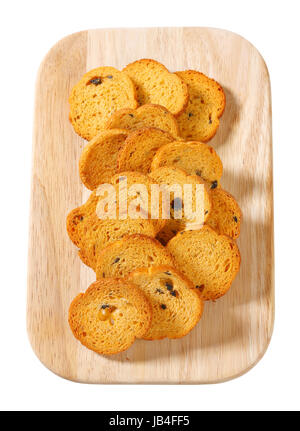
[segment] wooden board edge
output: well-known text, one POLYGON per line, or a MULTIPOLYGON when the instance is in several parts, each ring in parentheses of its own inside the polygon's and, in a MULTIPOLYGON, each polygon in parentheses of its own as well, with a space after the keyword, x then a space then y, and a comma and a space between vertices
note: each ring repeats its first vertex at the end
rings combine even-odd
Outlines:
MULTIPOLYGON (((27 282, 27 307, 26 314, 28 338, 33 351, 41 363, 54 374, 67 380, 78 383, 101 384, 127 384, 155 384, 177 384, 213 384, 226 382, 237 378, 245 374, 257 365, 264 356, 269 346, 273 334, 275 315, 275 286, 273 280, 270 290, 270 307, 269 305, 271 323, 270 324, 269 336, 266 344, 256 359, 245 369, 235 374, 220 380, 205 381, 191 382, 193 381, 177 382, 167 382, 161 381, 153 382, 114 382, 106 383, 85 381, 76 379, 76 376, 66 376, 59 373, 46 362, 42 360, 35 346, 34 338, 35 334, 31 332, 28 326, 28 321, 30 300, 29 296, 31 287, 27 282)), ((42 67, 61 45, 81 35, 87 36, 92 29, 78 32, 68 35, 61 39, 54 45, 50 49, 42 61, 39 68, 36 79, 36 83, 40 80, 42 67)), ((273 174, 273 160, 271 160, 272 169, 270 173, 272 181, 272 192, 270 197, 270 201, 272 216, 272 258, 269 259, 272 261, 272 277, 274 280, 274 221, 273 174)), ((201 27, 199 27, 211 31, 226 32, 244 40, 258 52, 268 77, 269 87, 270 85, 270 77, 267 65, 263 57, 257 48, 250 42, 242 36, 236 33, 227 30, 201 27)), ((31 182, 30 200, 32 201, 34 187, 33 186, 34 179, 32 175, 31 182)), ((33 141, 32 149, 32 161, 34 159, 34 152, 35 146, 33 141)), ((271 132, 269 145, 272 151, 272 134, 271 132)), ((29 230, 29 248, 31 239, 31 227, 29 230)), ((110 30, 117 30, 119 29, 97 29, 101 31, 110 30)), ((270 118, 272 130, 272 112, 270 118)), ((30 227, 32 223, 32 218, 30 214, 30 227)), ((28 257, 28 269, 30 265, 30 260, 28 257)), ((32 169, 35 164, 32 162, 32 169)), ((270 92, 270 101, 271 99, 271 90, 270 92)), ((33 168, 31 172, 33 173, 33 168)))

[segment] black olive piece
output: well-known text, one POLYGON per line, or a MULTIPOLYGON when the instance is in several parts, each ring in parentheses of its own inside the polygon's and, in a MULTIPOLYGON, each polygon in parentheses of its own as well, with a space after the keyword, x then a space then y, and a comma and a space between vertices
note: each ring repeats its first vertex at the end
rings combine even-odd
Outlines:
POLYGON ((166 282, 165 284, 168 291, 174 290, 173 289, 173 284, 169 283, 171 282, 166 282))
POLYGON ((196 288, 200 290, 200 291, 204 291, 203 290, 205 286, 204 284, 200 285, 196 285, 196 288))
POLYGON ((167 308, 165 304, 161 304, 161 307, 162 309, 166 309, 167 308))
POLYGON ((108 304, 104 304, 101 306, 101 310, 102 309, 110 308, 110 305, 108 304))
POLYGON ((115 259, 113 263, 114 264, 120 261, 120 258, 119 257, 115 258, 115 259))
POLYGON ((175 297, 177 296, 177 292, 178 291, 174 290, 170 292, 171 295, 175 297))
POLYGON ((211 189, 213 189, 217 188, 218 184, 218 181, 216 180, 214 181, 213 181, 211 185, 211 189))
POLYGON ((171 272, 167 271, 163 273, 167 275, 172 275, 171 272))
POLYGON ((202 172, 201 170, 196 170, 196 174, 197 176, 201 176, 202 172))
POLYGON ((238 218, 235 216, 234 215, 233 220, 236 222, 238 222, 238 218))
POLYGON ((193 116, 193 113, 189 112, 191 113, 188 113, 188 116, 189 118, 193 116))
POLYGON ((100 77, 97 77, 92 79, 88 82, 90 83, 88 84, 99 85, 103 82, 102 81, 100 77))
POLYGON ((134 118, 134 115, 130 113, 129 116, 133 118, 134 118))
POLYGON ((182 209, 182 202, 181 198, 175 198, 171 203, 171 207, 176 211, 178 211, 182 209))

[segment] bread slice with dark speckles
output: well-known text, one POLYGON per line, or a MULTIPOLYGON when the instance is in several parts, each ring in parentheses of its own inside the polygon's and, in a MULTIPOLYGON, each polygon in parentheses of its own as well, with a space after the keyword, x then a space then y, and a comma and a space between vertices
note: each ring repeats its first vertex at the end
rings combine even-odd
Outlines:
POLYGON ((199 142, 177 142, 167 143, 167 144, 159 148, 152 160, 151 171, 160 168, 158 167, 171 166, 182 169, 190 175, 196 175, 203 179, 209 186, 215 188, 219 183, 222 175, 223 169, 222 161, 214 149, 207 144, 199 142))
POLYGON ((70 111, 69 118, 74 128, 75 132, 85 139, 90 140, 96 136, 104 127, 108 119, 113 112, 125 108, 135 109, 138 105, 136 92, 134 84, 127 74, 112 67, 99 67, 86 73, 73 88, 69 99, 70 107, 70 111))
POLYGON ((185 109, 177 118, 181 136, 186 140, 195 140, 205 142, 211 139, 216 133, 220 123, 219 119, 222 115, 224 111, 226 101, 225 94, 220 84, 200 72, 193 70, 188 70, 175 73, 188 85, 189 101, 185 109))
POLYGON ((242 212, 238 204, 232 195, 226 191, 221 188, 215 188, 217 189, 211 190, 210 194, 212 201, 212 209, 205 223, 211 227, 220 234, 224 234, 229 236, 234 239, 238 238, 240 234, 242 216, 242 212))
POLYGON ((159 128, 160 129, 167 132, 175 139, 179 137, 179 128, 175 117, 163 106, 155 104, 145 104, 135 109, 122 109, 114 113, 109 117, 105 126, 106 129, 112 129, 116 128, 121 129, 128 129, 132 131, 142 128, 149 127, 159 128))
POLYGON ((175 260, 177 268, 187 276, 200 291, 204 300, 214 300, 224 295, 229 289, 239 270, 241 258, 238 248, 234 240, 225 235, 220 235, 208 226, 203 226, 202 230, 186 231, 182 231, 169 241, 167 248, 171 253, 175 260))
POLYGON ((109 355, 121 352, 129 348, 133 343, 135 339, 143 337, 150 327, 152 315, 152 308, 150 303, 145 294, 135 285, 123 279, 103 279, 94 283, 87 289, 85 293, 80 293, 72 302, 69 308, 69 324, 74 336, 87 348, 101 354, 109 355))
POLYGON ((145 294, 152 306, 152 312, 153 312, 151 325, 148 331, 143 337, 144 339, 151 340, 166 338, 179 338, 188 334, 200 320, 203 310, 203 302, 196 288, 194 289, 192 283, 181 273, 172 267, 163 265, 165 266, 154 266, 137 270, 129 275, 128 280, 137 285, 145 294))
POLYGON ((123 277, 134 270, 146 266, 160 265, 164 264, 173 265, 174 261, 169 251, 153 238, 140 234, 126 235, 120 240, 114 242, 103 249, 99 254, 97 258, 96 274, 98 279, 104 277, 123 277))

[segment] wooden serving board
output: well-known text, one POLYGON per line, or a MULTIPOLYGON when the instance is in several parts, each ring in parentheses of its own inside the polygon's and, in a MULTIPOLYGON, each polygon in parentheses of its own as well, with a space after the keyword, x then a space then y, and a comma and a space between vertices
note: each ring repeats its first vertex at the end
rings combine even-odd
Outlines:
POLYGON ((266 350, 272 334, 274 314, 272 149, 270 84, 267 68, 260 54, 250 43, 238 35, 222 30, 199 28, 153 28, 149 29, 123 29, 91 30, 70 35, 56 44, 49 52, 41 65, 37 79, 36 92, 28 280, 28 332, 32 347, 43 364, 55 373, 65 378, 80 382, 97 383, 208 383, 225 381, 243 374, 259 361, 266 350), (221 157, 224 167, 222 185, 236 197, 243 211, 244 216, 241 235, 238 241, 242 258, 241 270, 228 294, 214 303, 207 303, 203 317, 198 326, 186 337, 178 340, 146 341, 139 340, 126 352, 110 357, 101 356, 83 347, 72 335, 67 322, 68 307, 74 296, 83 291, 95 280, 95 274, 80 261, 75 247, 68 238, 65 227, 66 216, 69 211, 84 202, 89 194, 80 181, 78 173, 78 161, 85 142, 75 134, 68 120, 68 98, 71 88, 87 70, 106 64, 121 69, 128 63, 141 58, 152 58, 161 62, 171 71, 196 69, 216 79, 225 89, 227 104, 217 135, 210 141, 221 157))

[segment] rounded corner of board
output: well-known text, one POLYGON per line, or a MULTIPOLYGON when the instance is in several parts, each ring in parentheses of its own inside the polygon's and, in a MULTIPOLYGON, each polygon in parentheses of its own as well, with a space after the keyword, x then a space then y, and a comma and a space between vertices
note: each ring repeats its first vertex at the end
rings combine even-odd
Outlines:
MULTIPOLYGON (((212 383, 225 383, 236 379, 245 375, 256 367, 256 366, 263 358, 268 350, 272 338, 273 332, 273 325, 272 325, 270 333, 265 345, 254 360, 242 370, 241 370, 235 374, 228 376, 224 377, 224 379, 220 379, 219 381, 211 382, 212 383)), ((274 318, 273 321, 274 323, 274 318)))
POLYGON ((241 40, 246 45, 257 53, 257 57, 261 60, 262 66, 262 67, 265 71, 268 78, 269 80, 270 76, 268 68, 266 61, 264 57, 257 47, 250 41, 245 37, 238 33, 237 32, 226 29, 220 28, 210 28, 208 27, 204 29, 206 29, 210 31, 224 33, 233 38, 235 38, 241 40))
POLYGON ((68 376, 59 371, 44 359, 36 347, 34 341, 34 339, 32 338, 30 330, 27 327, 27 338, 32 351, 42 366, 43 366, 50 372, 56 376, 68 381, 75 383, 82 383, 73 376, 68 376))
POLYGON ((233 32, 232 33, 244 41, 244 43, 249 44, 247 45, 256 52, 258 57, 261 61, 262 67, 265 71, 268 78, 270 81, 270 75, 266 60, 265 59, 263 55, 257 47, 250 41, 245 37, 237 33, 233 32))
POLYGON ((63 37, 57 41, 54 45, 52 45, 44 56, 40 63, 36 76, 36 81, 37 81, 45 65, 46 65, 54 59, 55 59, 58 54, 65 48, 65 46, 76 44, 83 42, 86 43, 88 32, 88 30, 84 30, 78 32, 72 33, 63 37))

